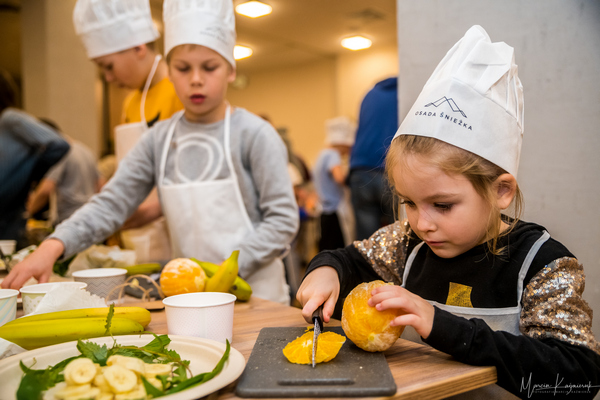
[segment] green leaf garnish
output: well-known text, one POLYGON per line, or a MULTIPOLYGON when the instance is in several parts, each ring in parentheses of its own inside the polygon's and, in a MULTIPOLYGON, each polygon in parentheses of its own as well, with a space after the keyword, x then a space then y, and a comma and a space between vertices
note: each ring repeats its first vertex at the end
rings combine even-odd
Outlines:
POLYGON ((112 336, 110 328, 111 328, 111 325, 112 319, 114 315, 114 304, 111 304, 109 308, 109 311, 107 315, 107 319, 106 324, 105 326, 106 330, 104 334, 106 336, 112 336))

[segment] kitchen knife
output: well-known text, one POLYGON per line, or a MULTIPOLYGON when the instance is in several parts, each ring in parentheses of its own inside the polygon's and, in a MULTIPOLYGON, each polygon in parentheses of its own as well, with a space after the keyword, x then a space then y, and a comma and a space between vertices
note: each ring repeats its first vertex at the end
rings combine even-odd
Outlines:
POLYGON ((323 327, 323 305, 321 305, 313 312, 312 316, 312 320, 314 323, 313 348, 312 346, 312 367, 314 368, 316 364, 316 357, 318 341, 318 337, 322 331, 323 327))

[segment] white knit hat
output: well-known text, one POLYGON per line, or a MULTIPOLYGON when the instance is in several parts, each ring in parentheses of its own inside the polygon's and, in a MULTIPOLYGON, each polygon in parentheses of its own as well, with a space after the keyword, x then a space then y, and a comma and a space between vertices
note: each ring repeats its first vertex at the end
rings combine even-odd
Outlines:
POLYGON ((356 124, 354 123, 348 118, 344 116, 334 118, 325 121, 326 129, 326 142, 330 145, 344 145, 351 146, 354 144, 356 133, 356 124))
POLYGON ((114 53, 154 41, 158 38, 159 34, 152 22, 149 0, 77 0, 73 14, 73 20, 76 32, 83 42, 89 58, 91 59, 114 53))
POLYGON ((492 43, 486 31, 481 26, 473 26, 466 33, 449 51, 439 64, 427 82, 413 106, 399 128, 395 137, 402 135, 413 135, 433 137, 478 155, 502 168, 516 177, 519 163, 523 133, 524 111, 523 88, 517 74, 517 66, 514 60, 514 49, 504 42, 492 43))
POLYGON ((184 44, 195 44, 207 47, 215 51, 225 58, 234 68, 236 64, 233 56, 233 52, 236 40, 235 19, 232 0, 164 0, 163 7, 163 17, 165 29, 165 54, 169 53, 174 47, 184 44))

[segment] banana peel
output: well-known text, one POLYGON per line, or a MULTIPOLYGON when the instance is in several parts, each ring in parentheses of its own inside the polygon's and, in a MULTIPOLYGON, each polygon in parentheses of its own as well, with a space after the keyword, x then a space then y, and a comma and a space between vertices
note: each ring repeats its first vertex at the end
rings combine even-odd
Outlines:
MULTIPOLYGON (((0 327, 0 337, 18 345, 28 350, 51 345, 82 339, 87 339, 105 336, 106 330, 106 318, 72 318, 70 319, 61 319, 30 321, 12 325, 6 324, 0 327)), ((110 330, 112 335, 123 335, 134 334, 143 332, 144 328, 140 323, 129 318, 115 317, 111 319, 111 326, 110 330)))
MULTIPOLYGON (((102 318, 106 321, 109 311, 109 307, 102 307, 98 308, 90 308, 53 312, 26 316, 16 319, 5 324, 4 326, 11 326, 36 321, 60 320, 65 319, 96 318, 102 318)), ((140 307, 114 307, 114 318, 127 318, 135 321, 145 328, 151 322, 151 314, 147 309, 140 307)))
MULTIPOLYGON (((231 293, 235 295, 239 301, 248 301, 252 294, 252 290, 250 285, 244 280, 238 276, 236 271, 236 276, 233 281, 229 288, 223 291, 231 293)), ((213 263, 198 260, 192 257, 191 260, 199 264, 202 268, 206 274, 210 281, 217 273, 221 267, 213 263)), ((236 257, 235 263, 237 266, 237 254, 236 257)), ((207 291, 209 289, 204 289, 207 291)))

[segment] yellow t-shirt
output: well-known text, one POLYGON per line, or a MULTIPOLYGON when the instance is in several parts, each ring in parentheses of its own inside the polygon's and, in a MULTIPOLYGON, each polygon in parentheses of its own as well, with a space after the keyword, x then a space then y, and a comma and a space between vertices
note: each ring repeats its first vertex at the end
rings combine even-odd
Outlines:
MULTIPOLYGON (((173 85, 168 78, 164 78, 148 90, 145 103, 145 114, 147 123, 150 128, 157 121, 168 119, 176 112, 183 109, 183 105, 176 95, 173 85)), ((127 96, 124 102, 122 123, 141 122, 140 105, 142 94, 141 90, 135 90, 127 96)))

